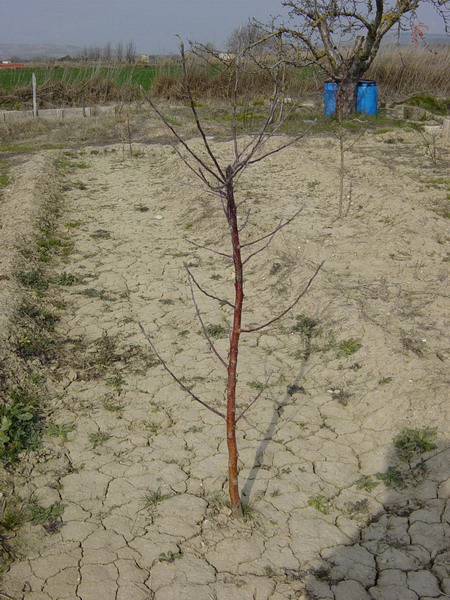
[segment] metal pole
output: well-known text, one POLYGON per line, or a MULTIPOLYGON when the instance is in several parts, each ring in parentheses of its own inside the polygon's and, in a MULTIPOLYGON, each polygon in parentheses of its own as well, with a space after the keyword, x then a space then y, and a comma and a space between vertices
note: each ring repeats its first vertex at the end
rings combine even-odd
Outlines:
POLYGON ((33 116, 36 117, 38 116, 37 102, 36 83, 36 77, 34 71, 32 74, 32 81, 33 101, 33 116))

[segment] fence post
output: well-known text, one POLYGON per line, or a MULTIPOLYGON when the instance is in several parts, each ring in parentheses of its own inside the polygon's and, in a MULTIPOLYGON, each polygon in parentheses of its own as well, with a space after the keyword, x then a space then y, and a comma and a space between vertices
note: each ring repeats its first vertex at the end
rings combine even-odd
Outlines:
POLYGON ((36 77, 34 71, 32 74, 32 82, 33 102, 33 116, 36 117, 38 116, 37 102, 36 83, 36 77))

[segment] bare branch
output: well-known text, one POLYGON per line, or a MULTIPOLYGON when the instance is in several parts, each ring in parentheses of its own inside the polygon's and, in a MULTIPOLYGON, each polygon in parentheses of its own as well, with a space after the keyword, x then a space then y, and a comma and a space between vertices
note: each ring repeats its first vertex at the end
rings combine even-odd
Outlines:
POLYGON ((276 231, 274 231, 270 237, 266 244, 265 244, 260 248, 252 253, 243 261, 243 265, 244 265, 251 260, 254 256, 258 254, 264 250, 270 245, 274 238, 276 233, 276 231))
POLYGON ((234 309, 234 305, 227 300, 225 299, 220 298, 209 293, 204 290, 199 284, 196 280, 194 276, 187 265, 186 263, 185 265, 184 265, 193 281, 197 288, 206 296, 210 298, 218 301, 222 304, 225 304, 234 309))
POLYGON ((203 249, 227 258, 232 259, 232 255, 224 253, 221 252, 213 249, 206 246, 200 245, 190 240, 185 240, 189 243, 193 245, 198 248, 203 249))
POLYGON ((200 312, 198 305, 195 298, 194 290, 192 285, 191 274, 186 263, 185 267, 187 271, 192 300, 196 311, 197 317, 199 321, 202 328, 203 333, 209 344, 211 350, 226 369, 229 368, 227 364, 215 347, 213 342, 207 331, 206 327, 202 318, 200 312))
POLYGON ((247 212, 247 214, 244 223, 240 226, 239 231, 240 232, 248 225, 251 212, 251 207, 247 212))
POLYGON ((290 223, 302 212, 303 208, 301 208, 291 217, 283 223, 280 221, 279 225, 271 232, 265 235, 258 239, 248 242, 241 244, 241 248, 244 248, 253 245, 262 241, 274 235, 279 231, 290 223))
MULTIPOLYGON (((187 151, 192 157, 196 161, 200 164, 203 169, 208 172, 217 180, 222 184, 224 183, 223 179, 212 169, 195 153, 178 133, 174 127, 172 126, 164 115, 157 107, 150 96, 147 94, 141 86, 141 92, 154 111, 159 117, 166 127, 168 128, 178 141, 187 151)), ((211 188, 210 184, 207 185, 211 188)))
POLYGON ((173 372, 168 366, 166 362, 159 353, 157 349, 146 332, 142 324, 138 321, 138 325, 142 333, 165 370, 166 370, 182 389, 188 393, 193 399, 212 412, 226 420, 226 416, 221 412, 212 407, 203 401, 190 390, 173 372))
POLYGON ((206 135, 199 119, 193 96, 189 77, 187 71, 184 43, 180 40, 180 55, 181 53, 183 71, 185 84, 188 94, 191 110, 194 116, 197 129, 202 137, 203 143, 220 176, 218 180, 225 181, 225 175, 209 145, 206 135))
POLYGON ((264 328, 267 327, 280 319, 296 306, 296 305, 300 300, 306 293, 314 280, 318 274, 324 263, 323 260, 316 269, 313 275, 308 282, 306 286, 300 294, 290 306, 280 314, 266 323, 260 326, 254 328, 241 330, 242 333, 251 333, 259 331, 264 328))

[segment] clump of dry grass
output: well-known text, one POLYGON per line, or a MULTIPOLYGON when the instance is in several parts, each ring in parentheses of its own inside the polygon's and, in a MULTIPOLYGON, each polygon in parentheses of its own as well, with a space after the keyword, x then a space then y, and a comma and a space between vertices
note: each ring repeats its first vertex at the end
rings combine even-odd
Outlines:
MULTIPOLYGON (((198 98, 223 100, 232 98, 234 91, 234 75, 233 70, 220 63, 215 65, 202 64, 197 61, 192 61, 188 66, 188 73, 191 89, 194 96, 198 98)), ((252 62, 251 64, 243 65, 239 73, 237 94, 242 98, 256 100, 260 98, 268 98, 273 92, 273 76, 268 69, 259 68, 252 62)), ((280 81, 285 95, 295 97, 306 94, 310 95, 321 88, 323 78, 314 68, 308 67, 302 69, 291 66, 287 66, 283 72, 279 72, 280 81)), ((187 96, 182 70, 162 73, 154 79, 151 90, 153 95, 168 99, 184 100, 187 96)))
POLYGON ((387 100, 403 100, 406 96, 416 93, 425 93, 440 97, 450 97, 450 81, 448 77, 448 66, 450 58, 450 47, 442 45, 428 48, 421 46, 394 47, 390 46, 380 50, 373 64, 367 73, 367 77, 378 82, 382 99, 387 100))
MULTIPOLYGON (((133 102, 141 95, 138 87, 129 83, 121 83, 114 79, 97 74, 83 80, 70 81, 64 80, 48 80, 39 85, 39 104, 41 108, 48 108, 86 105, 113 102, 133 102)), ((31 106, 32 100, 32 94, 31 85, 15 87, 10 90, 0 89, 0 105, 4 107, 18 107, 31 106)))

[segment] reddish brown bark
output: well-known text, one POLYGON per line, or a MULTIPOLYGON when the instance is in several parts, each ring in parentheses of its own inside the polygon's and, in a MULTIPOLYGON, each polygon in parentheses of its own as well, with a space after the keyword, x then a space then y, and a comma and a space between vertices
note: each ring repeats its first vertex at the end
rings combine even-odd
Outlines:
POLYGON ((236 207, 234 196, 233 176, 231 167, 228 167, 226 174, 227 178, 226 190, 227 210, 227 217, 231 232, 235 278, 235 299, 232 331, 230 337, 227 385, 227 403, 226 422, 227 434, 229 491, 232 514, 238 517, 242 516, 242 509, 238 483, 238 454, 236 438, 236 394, 238 354, 244 296, 243 283, 243 270, 236 207))

